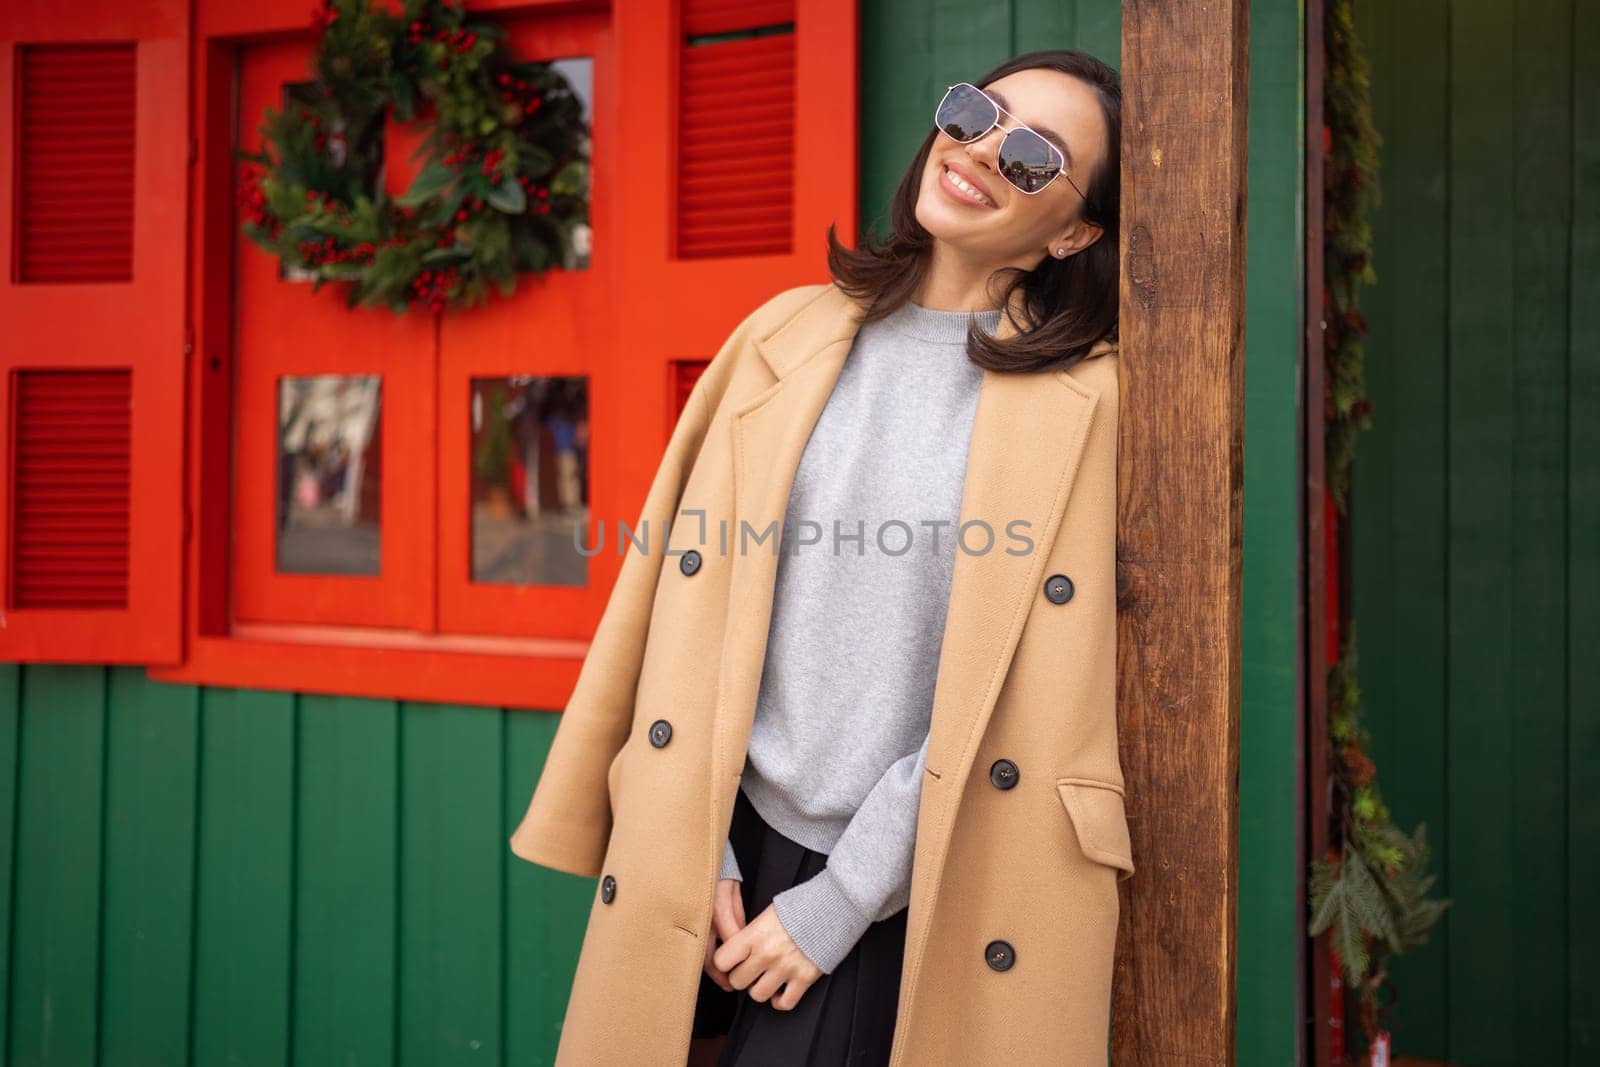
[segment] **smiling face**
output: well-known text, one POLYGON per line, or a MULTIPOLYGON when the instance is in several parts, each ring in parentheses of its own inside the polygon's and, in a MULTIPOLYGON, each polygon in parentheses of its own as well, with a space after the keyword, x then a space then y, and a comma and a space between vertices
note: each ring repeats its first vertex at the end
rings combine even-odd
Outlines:
POLYGON ((997 126, 972 143, 962 144, 941 131, 936 133, 922 175, 916 207, 916 220, 936 239, 936 250, 989 270, 1009 265, 1031 270, 1047 255, 1055 259, 1060 248, 1070 256, 1094 242, 1103 231, 1082 219, 1083 202, 1073 183, 1087 193, 1090 175, 1106 160, 1108 141, 1102 109, 1093 89, 1078 78, 1052 69, 1032 68, 1012 72, 982 87, 1004 109, 997 126), (1048 141, 1065 143, 1068 172, 1034 195, 1022 192, 1001 176, 997 154, 1006 132, 1020 124, 1028 125, 1048 141))

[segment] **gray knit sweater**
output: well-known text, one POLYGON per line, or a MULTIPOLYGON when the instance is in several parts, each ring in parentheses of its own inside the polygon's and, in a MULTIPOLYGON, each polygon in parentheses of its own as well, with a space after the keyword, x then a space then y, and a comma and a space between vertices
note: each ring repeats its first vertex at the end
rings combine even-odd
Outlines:
MULTIPOLYGON (((964 349, 969 321, 991 335, 999 323, 1000 309, 976 313, 934 310, 910 302, 885 319, 861 327, 799 463, 785 517, 767 650, 741 788, 764 820, 784 836, 829 857, 823 871, 775 896, 776 915, 801 952, 830 974, 872 923, 907 907, 932 700, 954 560, 967 451, 982 375, 964 349)), ((725 849, 721 878, 742 877, 730 843, 725 849)))

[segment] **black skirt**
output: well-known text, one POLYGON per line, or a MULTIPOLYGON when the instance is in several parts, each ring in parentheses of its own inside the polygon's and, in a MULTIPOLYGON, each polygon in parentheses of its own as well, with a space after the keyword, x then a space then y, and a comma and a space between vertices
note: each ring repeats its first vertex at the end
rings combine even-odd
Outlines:
MULTIPOLYGON (((818 977, 791 1011, 778 1011, 767 1001, 757 1001, 745 990, 724 991, 702 972, 692 1034, 698 1038, 729 1034, 716 1067, 876 1067, 889 1062, 896 1017, 908 909, 873 924, 835 969, 818 977)), ((746 921, 752 921, 769 906, 776 894, 813 876, 826 865, 827 856, 794 842, 766 824, 740 788, 728 836, 744 879, 741 885, 746 921)))

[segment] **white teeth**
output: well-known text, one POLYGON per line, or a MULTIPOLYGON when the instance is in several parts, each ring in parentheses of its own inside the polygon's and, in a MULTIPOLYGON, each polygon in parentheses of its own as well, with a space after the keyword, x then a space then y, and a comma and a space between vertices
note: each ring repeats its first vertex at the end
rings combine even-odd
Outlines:
POLYGON ((981 202, 989 206, 995 206, 992 200, 961 178, 955 171, 946 166, 946 173, 954 184, 959 188, 981 202))

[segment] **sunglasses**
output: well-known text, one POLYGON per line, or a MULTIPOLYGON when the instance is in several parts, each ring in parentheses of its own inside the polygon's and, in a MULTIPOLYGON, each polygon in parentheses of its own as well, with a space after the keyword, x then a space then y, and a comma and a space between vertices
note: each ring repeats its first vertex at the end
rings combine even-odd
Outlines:
MULTIPOLYGON (((1003 138, 997 153, 1000 175, 1024 194, 1035 195, 1050 185, 1057 176, 1064 176, 1076 192, 1086 200, 1082 192, 1066 173, 1064 161, 1059 150, 1042 136, 1024 124, 1017 123, 1003 138)), ((936 111, 935 124, 939 130, 960 143, 970 143, 984 136, 998 125, 1001 113, 1014 118, 986 93, 972 84, 964 82, 949 86, 936 111)))

